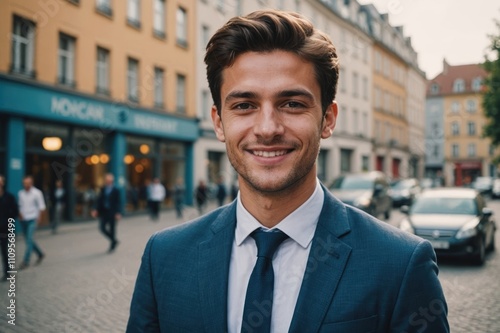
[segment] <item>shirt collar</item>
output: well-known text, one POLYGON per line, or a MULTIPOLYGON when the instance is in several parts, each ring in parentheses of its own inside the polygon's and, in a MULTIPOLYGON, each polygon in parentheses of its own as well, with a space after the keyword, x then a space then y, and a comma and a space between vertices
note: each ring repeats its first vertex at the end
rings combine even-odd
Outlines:
MULTIPOLYGON (((324 198, 324 194, 318 179, 316 181, 316 187, 312 195, 300 206, 271 229, 278 228, 286 234, 292 239, 304 248, 306 248, 312 240, 319 218, 323 206, 324 198)), ((254 230, 260 228, 267 229, 256 220, 244 207, 238 193, 236 214, 237 222, 235 233, 236 246, 240 246, 254 230)))

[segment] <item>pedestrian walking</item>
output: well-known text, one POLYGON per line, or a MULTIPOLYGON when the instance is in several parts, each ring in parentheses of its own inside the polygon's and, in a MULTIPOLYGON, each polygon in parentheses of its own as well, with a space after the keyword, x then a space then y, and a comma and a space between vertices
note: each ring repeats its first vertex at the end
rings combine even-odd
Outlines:
POLYGON ((179 219, 183 218, 183 211, 184 201, 185 191, 184 182, 182 178, 178 178, 174 187, 173 193, 174 195, 174 202, 176 213, 176 217, 179 219))
POLYGON ((24 258, 19 268, 19 269, 23 269, 29 266, 32 251, 35 251, 38 257, 36 264, 40 264, 44 258, 45 255, 36 243, 34 239, 35 232, 39 223, 41 222, 42 214, 46 209, 43 193, 33 185, 33 180, 32 176, 26 176, 23 180, 23 189, 18 194, 19 215, 21 230, 25 237, 26 247, 24 258))
POLYGON ((430 242, 393 227, 335 198, 317 177, 317 159, 322 139, 331 140, 338 112, 335 97, 340 65, 331 39, 300 14, 269 9, 232 18, 209 39, 205 56, 208 81, 214 103, 211 112, 216 137, 225 143, 228 159, 238 174, 240 192, 237 200, 188 223, 155 233, 146 246, 137 279, 131 305, 127 332, 274 332, 420 332, 449 333, 446 303, 439 280, 435 254, 430 242))
POLYGON ((149 190, 150 195, 151 207, 151 212, 150 216, 153 221, 157 221, 159 218, 159 214, 160 206, 164 199, 165 199, 166 193, 165 187, 161 184, 160 179, 156 177, 157 178, 154 178, 149 190))
POLYGON ((100 230, 110 241, 110 247, 108 252, 113 252, 119 243, 116 237, 116 224, 121 218, 121 209, 122 209, 119 189, 114 184, 114 175, 110 173, 106 174, 104 179, 105 185, 101 190, 97 200, 96 205, 92 211, 92 215, 94 218, 99 217, 99 226, 100 230))
POLYGON ((0 175, 0 248, 1 252, 3 273, 1 281, 7 281, 7 272, 10 270, 8 266, 8 247, 9 221, 15 221, 19 214, 18 205, 14 196, 10 193, 5 191, 4 187, 5 185, 5 179, 3 175, 0 175))
POLYGON ((227 194, 226 188, 224 184, 224 180, 222 176, 221 175, 218 179, 217 190, 216 196, 218 203, 219 206, 222 206, 224 204, 227 194))
POLYGON ((203 180, 200 180, 198 185, 195 190, 195 198, 199 214, 203 214, 203 211, 208 198, 207 199, 208 193, 208 189, 203 180))
POLYGON ((55 189, 51 193, 51 202, 53 211, 51 223, 52 232, 53 234, 57 233, 58 227, 62 220, 66 204, 66 192, 64 188, 62 180, 57 180, 55 183, 55 189))

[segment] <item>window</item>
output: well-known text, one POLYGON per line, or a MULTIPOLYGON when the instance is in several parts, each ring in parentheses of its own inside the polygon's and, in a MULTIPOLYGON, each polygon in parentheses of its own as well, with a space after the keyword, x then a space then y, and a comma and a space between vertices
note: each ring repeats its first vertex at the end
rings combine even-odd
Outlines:
POLYGON ((140 28, 141 27, 140 14, 140 0, 128 0, 127 11, 127 23, 136 28, 140 28))
POLYGON ((59 33, 59 53, 58 78, 58 82, 62 84, 74 87, 76 85, 74 81, 74 75, 75 49, 76 39, 63 33, 59 33))
POLYGON ((451 125, 451 127, 452 135, 457 136, 459 135, 460 131, 458 122, 453 122, 451 125))
POLYGON ((381 88, 375 87, 374 91, 375 93, 375 107, 376 109, 380 109, 382 106, 382 93, 380 89, 381 88))
POLYGON ((340 149, 340 155, 341 159, 340 164, 340 169, 341 173, 348 173, 352 171, 351 169, 352 165, 352 160, 353 150, 347 149, 340 149))
POLYGON ((202 116, 201 114, 203 120, 210 120, 211 108, 210 94, 208 90, 203 90, 202 93, 202 116))
POLYGON ((164 105, 164 70, 158 67, 154 67, 154 100, 155 106, 159 107, 163 107, 164 105))
POLYGON ((204 47, 208 44, 210 36, 209 29, 209 27, 204 25, 203 27, 202 25, 202 39, 203 47, 204 47))
POLYGON ((457 144, 452 144, 452 157, 459 157, 459 145, 457 144))
POLYGON ((224 5, 225 1, 226 0, 217 0, 217 4, 216 6, 218 11, 220 11, 222 13, 226 12, 225 11, 224 5))
POLYGON ((96 75, 96 92, 104 94, 109 96, 109 51, 101 47, 97 47, 96 75))
POLYGON ((353 72, 353 97, 358 97, 359 89, 358 74, 355 72, 353 72))
POLYGON ((469 145, 468 143, 468 150, 467 148, 468 153, 468 157, 475 157, 476 155, 476 145, 474 143, 470 143, 469 145))
POLYGON ((365 77, 363 77, 363 88, 362 86, 363 92, 363 98, 364 100, 368 100, 368 79, 365 77))
POLYGON ((359 123, 358 114, 358 110, 354 109, 353 112, 353 134, 356 135, 359 133, 359 126, 358 128, 359 123))
POLYGON ((108 16, 112 16, 111 0, 96 0, 96 9, 100 12, 108 16))
POLYGON ((187 15, 186 10, 180 7, 177 9, 176 18, 176 30, 177 44, 178 44, 184 47, 187 47, 187 15))
POLYGON ((12 57, 11 70, 12 72, 25 74, 33 77, 35 76, 34 67, 34 55, 35 33, 35 23, 20 17, 14 15, 12 35, 12 57))
POLYGON ((482 83, 482 79, 479 77, 475 78, 474 78, 472 82, 472 90, 478 92, 476 91, 480 91, 482 83))
POLYGON ((382 57, 380 53, 381 52, 375 51, 375 71, 379 73, 382 72, 382 57))
POLYGON ((452 113, 458 113, 460 110, 460 102, 455 101, 455 102, 452 103, 451 108, 452 113))
POLYGON ((435 83, 434 82, 431 86, 431 94, 435 95, 439 93, 439 85, 435 83))
POLYGON ((369 156, 367 156, 363 155, 362 158, 362 171, 368 171, 370 169, 369 166, 369 156))
POLYGON ((127 81, 127 85, 128 97, 129 101, 136 102, 140 101, 139 100, 138 91, 138 85, 139 85, 138 81, 139 75, 138 70, 139 64, 137 60, 130 58, 128 58, 127 81))
POLYGON ((176 95, 177 97, 176 102, 177 104, 176 108, 177 112, 182 113, 186 113, 186 79, 184 75, 177 74, 177 88, 176 95))
POLYGON ((473 113, 477 111, 477 107, 476 102, 475 100, 467 100, 466 107, 467 112, 473 113))
POLYGON ((454 81, 453 88, 453 92, 459 93, 465 91, 465 84, 464 80, 459 78, 454 81))
POLYGON ((344 68, 340 68, 339 71, 339 87, 341 92, 346 92, 346 85, 347 87, 346 78, 346 71, 344 68))
POLYGON ((154 0, 154 14, 153 12, 154 20, 154 32, 153 30, 154 35, 161 38, 165 38, 165 0, 154 0))
POLYGON ((469 136, 473 136, 476 135, 476 129, 475 122, 469 121, 468 124, 468 134, 469 136))
POLYGON ((340 110, 338 115, 339 125, 339 131, 344 133, 347 132, 348 127, 348 123, 347 119, 348 111, 347 107, 344 105, 340 105, 340 110))

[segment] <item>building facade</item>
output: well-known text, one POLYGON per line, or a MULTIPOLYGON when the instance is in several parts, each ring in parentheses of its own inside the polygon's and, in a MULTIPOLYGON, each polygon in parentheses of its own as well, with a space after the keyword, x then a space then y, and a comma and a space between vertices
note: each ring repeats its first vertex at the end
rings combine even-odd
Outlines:
POLYGON ((438 170, 449 186, 468 186, 479 176, 496 176, 496 167, 492 162, 492 158, 495 152, 489 139, 483 137, 483 126, 487 123, 482 108, 482 82, 487 74, 480 64, 472 64, 452 66, 443 60, 443 71, 434 78, 428 82, 427 97, 427 112, 441 118, 430 125, 427 137, 436 136, 435 131, 442 136, 442 146, 438 148, 436 143, 436 150, 443 149, 441 165, 432 164, 427 166, 429 173, 438 170), (437 124, 442 124, 442 132, 437 124))
MULTIPOLYGON (((0 134, 0 172, 6 175, 8 191, 16 192, 20 189, 23 175, 34 175, 35 185, 45 193, 50 208, 50 194, 56 179, 62 179, 69 196, 65 216, 69 220, 87 218, 98 188, 102 185, 104 173, 112 171, 121 190, 126 212, 146 210, 147 181, 158 176, 169 190, 178 178, 184 178, 188 191, 193 189, 194 143, 198 136, 194 97, 195 79, 195 32, 189 24, 196 20, 195 0, 182 0, 175 2, 160 0, 145 1, 137 0, 118 1, 108 0, 83 1, 73 0, 8 0, 0 2, 0 35, 10 36, 9 43, 0 48, 0 115, 2 127, 0 134)), ((186 195, 187 203, 193 197, 186 195)), ((164 205, 171 204, 168 197, 164 205)))

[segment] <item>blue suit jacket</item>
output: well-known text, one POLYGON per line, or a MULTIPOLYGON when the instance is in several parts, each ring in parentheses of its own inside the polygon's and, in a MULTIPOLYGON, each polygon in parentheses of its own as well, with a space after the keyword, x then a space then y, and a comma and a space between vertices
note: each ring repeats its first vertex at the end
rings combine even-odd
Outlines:
MULTIPOLYGON (((449 332, 446 302, 437 276, 438 272, 434 252, 429 242, 405 233, 335 199, 327 190, 323 189, 325 193, 325 199, 313 241, 304 278, 289 331, 298 333, 323 332, 357 333, 364 332, 429 332, 434 333, 449 332)), ((161 231, 152 236, 145 249, 132 300, 127 332, 197 332, 227 332, 227 292, 229 264, 236 223, 236 203, 234 202, 194 221, 161 231)))

